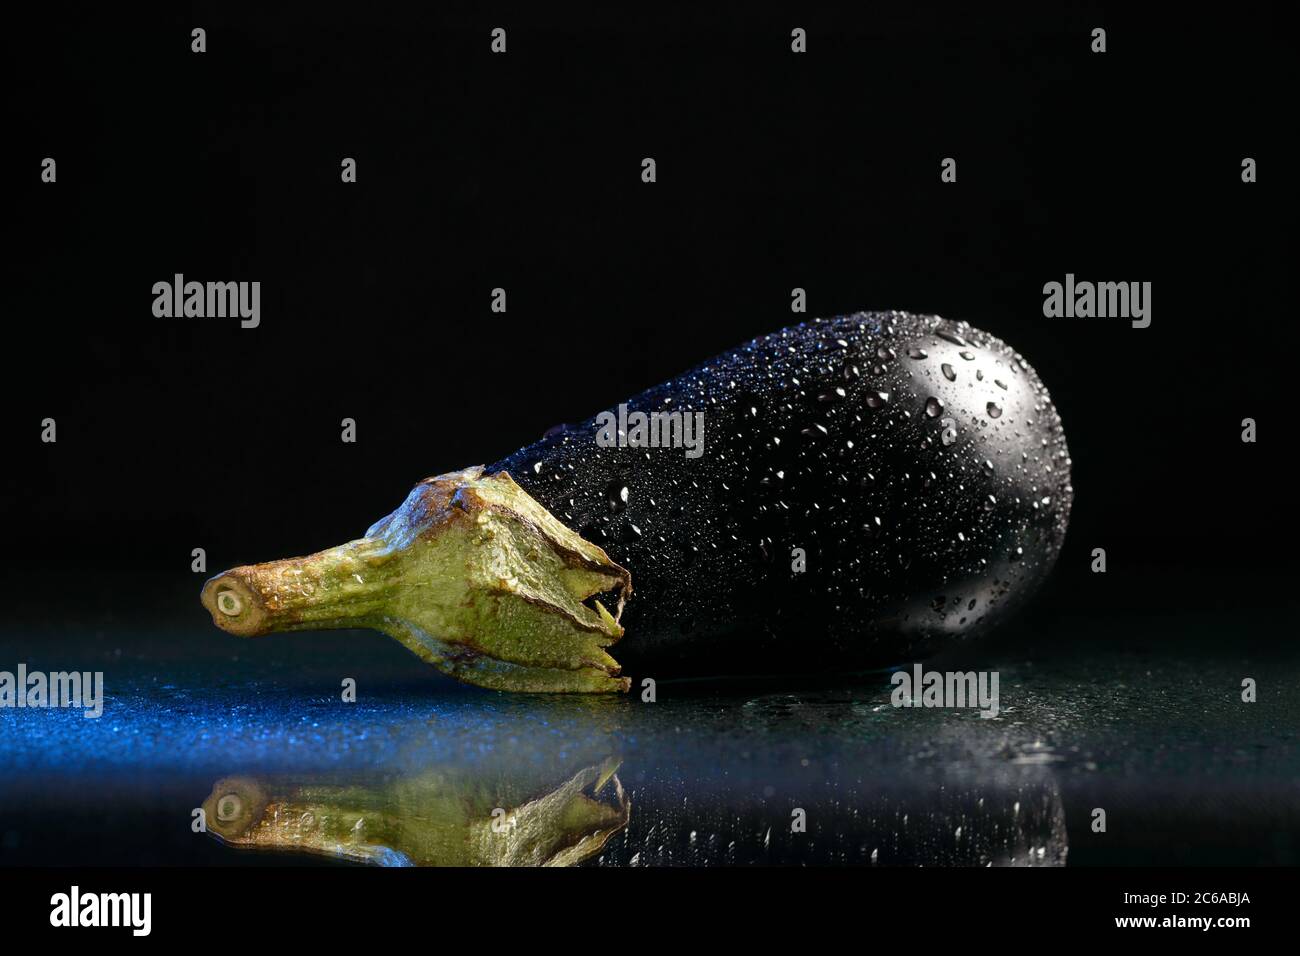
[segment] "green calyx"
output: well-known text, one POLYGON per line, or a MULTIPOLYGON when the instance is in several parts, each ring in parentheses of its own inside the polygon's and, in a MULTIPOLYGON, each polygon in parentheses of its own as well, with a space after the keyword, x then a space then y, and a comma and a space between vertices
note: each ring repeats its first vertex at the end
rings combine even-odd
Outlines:
POLYGON ((604 650, 624 635, 618 620, 632 590, 630 574, 597 547, 566 528, 504 472, 486 476, 480 467, 427 479, 416 486, 397 510, 371 527, 364 537, 308 556, 234 568, 207 581, 201 598, 217 626, 231 633, 251 637, 277 631, 368 626, 392 636, 425 661, 457 679, 493 689, 541 692, 609 692, 629 689, 619 664, 604 650), (613 591, 613 614, 594 597, 613 591))

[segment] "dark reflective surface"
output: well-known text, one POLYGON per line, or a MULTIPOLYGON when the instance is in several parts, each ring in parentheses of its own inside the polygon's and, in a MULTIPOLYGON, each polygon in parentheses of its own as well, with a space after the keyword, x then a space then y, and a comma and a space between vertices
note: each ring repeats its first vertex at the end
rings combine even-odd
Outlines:
POLYGON ((1019 633, 926 663, 927 669, 999 670, 1000 715, 986 720, 973 710, 892 707, 886 674, 849 679, 658 682, 656 698, 508 695, 458 685, 424 667, 383 636, 363 631, 295 634, 260 643, 211 634, 185 607, 157 619, 104 617, 89 628, 51 620, 38 608, 16 613, 0 645, 0 668, 103 670, 107 689, 103 717, 88 721, 76 710, 0 709, 0 864, 143 863, 216 864, 557 862, 615 866, 677 864, 1042 865, 1116 863, 1293 863, 1300 859, 1300 664, 1294 655, 1251 643, 1261 624, 1238 615, 1108 619, 1029 616, 1019 633), (264 852, 240 852, 240 831, 219 839, 193 830, 195 811, 207 805, 212 830, 218 782, 235 778, 259 788, 264 852), (1258 682, 1257 703, 1240 700, 1245 676, 1258 682), (357 681, 357 702, 341 700, 347 678, 357 681), (1093 830, 1097 809, 1105 811, 1106 832, 1093 830), (514 812, 517 826, 491 826, 514 812))

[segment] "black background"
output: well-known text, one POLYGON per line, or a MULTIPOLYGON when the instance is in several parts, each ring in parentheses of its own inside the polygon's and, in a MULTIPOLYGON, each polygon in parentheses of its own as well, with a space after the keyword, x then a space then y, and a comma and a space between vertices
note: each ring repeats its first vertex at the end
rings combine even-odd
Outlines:
POLYGON ((657 5, 562 11, 451 6, 235 11, 226 5, 19 12, 7 31, 6 203, 15 237, 6 287, 3 506, 8 570, 46 576, 103 568, 189 575, 191 548, 206 548, 210 571, 341 543, 393 508, 420 477, 497 459, 558 423, 583 418, 747 339, 810 316, 901 308, 967 320, 1011 342, 1038 370, 1059 405, 1074 459, 1075 513, 1052 593, 1058 606, 1286 609, 1294 562, 1283 385, 1296 368, 1283 233, 1283 50, 1271 7, 1235 3, 1228 14, 1127 13, 1093 4, 990 10, 877 4, 677 12, 657 5), (1082 279, 1153 282, 1153 324, 1139 331, 1121 319, 1044 319, 1042 285, 1070 272, 1082 279), (151 285, 178 272, 191 279, 261 281, 262 326, 244 331, 234 319, 155 319, 151 285), (791 315, 790 289, 808 289, 809 316, 791 315), (1107 548, 1110 573, 1088 573, 1091 548, 1107 548), (791 27, 807 28, 809 53, 790 53, 791 27), (489 52, 492 27, 508 29, 508 54, 489 52), (58 184, 40 183, 42 157, 58 159, 58 184), (1108 53, 1089 52, 1092 27, 1108 29, 1108 53), (1259 160, 1259 183, 1241 183, 1242 157, 1259 160), (208 53, 191 54, 189 30, 206 27, 208 53), (940 159, 957 158, 958 183, 940 183, 940 159), (342 157, 357 159, 359 183, 340 183, 342 157), (58 443, 40 443, 40 420, 57 418, 58 443), (1259 421, 1258 445, 1239 441, 1245 416, 1259 421), (508 290, 508 314, 488 309, 495 286, 508 290), (358 443, 340 442, 341 418, 358 421, 358 443), (640 182, 644 156, 657 159, 658 183, 640 182))

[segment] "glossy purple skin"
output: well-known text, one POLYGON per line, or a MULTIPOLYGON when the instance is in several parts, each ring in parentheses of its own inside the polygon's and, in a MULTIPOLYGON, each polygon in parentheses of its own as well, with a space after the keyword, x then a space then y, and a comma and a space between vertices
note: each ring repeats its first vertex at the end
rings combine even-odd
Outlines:
POLYGON ((916 660, 947 643, 987 631, 1027 599, 1050 571, 1063 544, 1072 498, 1069 454, 1059 416, 1045 388, 1025 361, 1003 342, 963 323, 890 311, 806 322, 752 341, 627 401, 629 410, 704 410, 704 452, 693 460, 680 448, 598 447, 596 418, 561 428, 489 468, 506 470, 552 513, 631 571, 634 594, 623 615, 626 636, 612 650, 629 673, 691 674, 852 670, 916 660))

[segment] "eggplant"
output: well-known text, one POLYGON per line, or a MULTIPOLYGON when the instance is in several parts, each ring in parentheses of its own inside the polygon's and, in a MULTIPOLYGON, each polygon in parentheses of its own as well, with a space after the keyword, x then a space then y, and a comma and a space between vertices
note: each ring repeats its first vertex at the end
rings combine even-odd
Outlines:
POLYGON ((1049 573, 1064 541, 1072 499, 1069 453, 1058 411, 1032 367, 1005 343, 962 322, 899 312, 870 312, 807 322, 756 339, 579 424, 562 426, 493 465, 438 476, 419 483, 400 507, 357 540, 310 556, 234 568, 207 581, 201 598, 219 627, 238 635, 328 627, 370 627, 388 633, 442 672, 483 687, 521 691, 598 692, 628 690, 630 673, 656 677, 861 671, 920 659, 950 643, 989 631, 1024 603, 1049 573))

